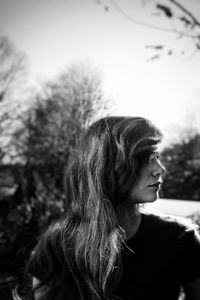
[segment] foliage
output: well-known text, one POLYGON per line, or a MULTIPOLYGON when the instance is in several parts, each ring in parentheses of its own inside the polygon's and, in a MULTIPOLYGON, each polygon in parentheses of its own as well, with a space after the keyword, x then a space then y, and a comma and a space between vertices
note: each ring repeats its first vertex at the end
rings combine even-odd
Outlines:
POLYGON ((180 141, 180 143, 173 144, 169 147, 165 148, 162 153, 162 159, 167 171, 164 179, 164 183, 162 193, 164 198, 169 198, 195 200, 200 200, 200 188, 199 184, 200 180, 200 158, 199 154, 200 144, 200 134, 196 133, 196 134, 180 141))
POLYGON ((51 187, 48 192, 39 181, 34 190, 35 195, 31 197, 25 187, 27 183, 23 178, 19 189, 25 190, 20 193, 21 200, 17 202, 17 198, 15 195, 14 200, 7 214, 1 220, 1 241, 0 246, 1 261, 0 259, 1 266, 1 270, 8 271, 15 275, 19 274, 31 249, 35 245, 37 238, 50 223, 53 220, 59 217, 62 212, 63 199, 61 197, 57 197, 58 192, 51 187))

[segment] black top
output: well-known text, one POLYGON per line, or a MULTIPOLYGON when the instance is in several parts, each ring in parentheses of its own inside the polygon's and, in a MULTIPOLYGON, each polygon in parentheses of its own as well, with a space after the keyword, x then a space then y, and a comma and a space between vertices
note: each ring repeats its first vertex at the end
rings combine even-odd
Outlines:
POLYGON ((177 300, 180 292, 180 286, 184 283, 200 277, 200 238, 196 230, 190 225, 186 225, 184 219, 180 218, 167 217, 150 214, 142 214, 142 220, 139 228, 134 237, 127 241, 127 247, 125 247, 122 255, 123 269, 123 276, 115 292, 115 294, 125 300, 177 300))

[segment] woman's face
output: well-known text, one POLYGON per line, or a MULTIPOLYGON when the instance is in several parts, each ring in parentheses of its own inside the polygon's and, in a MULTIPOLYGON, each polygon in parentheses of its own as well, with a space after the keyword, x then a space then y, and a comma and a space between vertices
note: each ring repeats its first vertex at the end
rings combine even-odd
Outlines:
POLYGON ((156 200, 158 196, 158 192, 162 182, 162 177, 165 171, 165 170, 161 163, 159 159, 159 152, 155 152, 151 154, 147 162, 144 166, 141 167, 140 174, 139 178, 136 183, 131 190, 129 196, 129 200, 132 202, 137 203, 141 203, 152 202, 156 200))

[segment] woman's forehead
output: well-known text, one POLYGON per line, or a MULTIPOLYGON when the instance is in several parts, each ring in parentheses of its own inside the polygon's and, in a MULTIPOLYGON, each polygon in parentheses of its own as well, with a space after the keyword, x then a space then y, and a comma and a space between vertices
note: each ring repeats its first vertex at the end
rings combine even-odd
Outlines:
POLYGON ((158 152, 159 150, 159 144, 157 143, 153 143, 149 141, 146 141, 146 143, 141 143, 139 146, 139 143, 135 149, 135 153, 149 153, 158 152))

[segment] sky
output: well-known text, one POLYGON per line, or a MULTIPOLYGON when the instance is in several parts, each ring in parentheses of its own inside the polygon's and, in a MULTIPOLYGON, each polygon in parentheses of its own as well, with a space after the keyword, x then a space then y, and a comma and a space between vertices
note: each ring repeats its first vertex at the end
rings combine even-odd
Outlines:
MULTIPOLYGON (((198 125, 200 118, 200 53, 195 53, 192 42, 187 39, 181 39, 172 33, 154 29, 134 23, 120 13, 114 4, 117 4, 132 18, 161 27, 169 28, 178 27, 179 24, 170 23, 165 19, 152 14, 152 2, 142 7, 143 0, 117 0, 113 1, 81 0, 0 0, 0 32, 7 35, 15 45, 19 49, 25 53, 29 59, 31 80, 36 84, 52 78, 64 70, 74 62, 85 61, 101 70, 102 78, 106 92, 116 103, 115 114, 144 116, 150 119, 163 130, 169 140, 179 132, 179 127, 198 125), (172 46, 175 51, 174 57, 163 54, 158 60, 148 60, 155 52, 146 45, 164 44, 172 46), (180 52, 182 48, 186 49, 185 58, 181 57, 180 52)), ((190 0, 189 9, 195 13, 200 11, 200 2, 196 0, 190 0)), ((185 0, 181 0, 181 4, 189 3, 185 0)))

